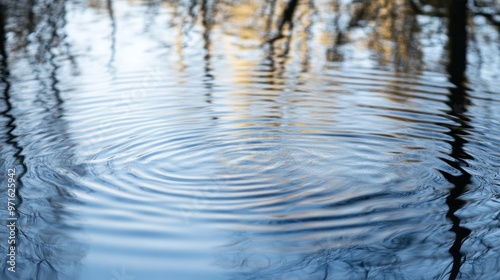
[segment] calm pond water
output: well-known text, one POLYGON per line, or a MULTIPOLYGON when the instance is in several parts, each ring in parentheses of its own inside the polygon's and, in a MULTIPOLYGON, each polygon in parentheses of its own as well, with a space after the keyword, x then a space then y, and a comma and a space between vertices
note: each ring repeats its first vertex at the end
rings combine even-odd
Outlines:
POLYGON ((404 1, 252 1, 248 0, 152 1, 27 1, 3 2, 1 21, 1 172, 0 217, 6 225, 15 217, 17 232, 1 227, 2 279, 90 279, 95 280, 244 279, 498 279, 500 267, 500 77, 499 1, 469 2, 467 19, 462 15, 464 1, 455 1, 452 7, 436 6, 435 1, 404 1), (8 212, 8 169, 15 169, 16 190, 14 216, 8 212), (15 234, 15 272, 9 271, 9 235, 15 234))

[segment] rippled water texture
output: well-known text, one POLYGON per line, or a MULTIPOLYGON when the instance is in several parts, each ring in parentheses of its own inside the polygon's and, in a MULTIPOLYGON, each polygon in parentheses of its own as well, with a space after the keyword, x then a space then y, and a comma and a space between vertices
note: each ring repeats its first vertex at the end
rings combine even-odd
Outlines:
POLYGON ((0 228, 1 279, 90 279, 94 280, 247 279, 497 279, 500 272, 500 178, 500 74, 498 1, 471 1, 467 18, 460 17, 462 0, 449 7, 432 6, 435 1, 230 1, 53 1, 36 0, 5 3, 2 8, 1 79, 1 187, 0 218, 7 225, 7 168, 16 168, 17 187, 16 273, 7 270, 8 227, 0 228))

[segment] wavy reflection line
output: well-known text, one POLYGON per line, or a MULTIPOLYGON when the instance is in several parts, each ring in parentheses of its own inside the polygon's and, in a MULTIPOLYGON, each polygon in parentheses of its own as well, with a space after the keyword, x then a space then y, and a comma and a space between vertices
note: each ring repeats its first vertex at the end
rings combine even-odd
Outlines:
POLYGON ((465 73, 467 60, 466 56, 467 46, 467 35, 466 31, 467 17, 467 0, 450 0, 448 3, 448 33, 449 61, 447 69, 450 76, 449 81, 455 85, 450 90, 449 100, 445 103, 451 108, 450 114, 458 121, 458 125, 448 127, 450 130, 447 134, 454 139, 450 142, 452 149, 450 156, 456 160, 443 160, 448 164, 460 172, 460 175, 453 175, 444 171, 440 171, 443 175, 453 186, 446 200, 448 210, 446 216, 452 221, 452 226, 450 230, 455 234, 455 239, 449 251, 453 259, 449 279, 456 279, 461 270, 462 262, 467 257, 460 252, 463 243, 470 234, 471 230, 465 227, 461 226, 461 220, 455 213, 462 208, 465 203, 460 197, 465 191, 468 184, 469 186, 472 176, 462 166, 467 165, 466 160, 473 158, 463 149, 467 141, 462 137, 468 134, 465 130, 470 130, 469 119, 465 114, 467 110, 467 106, 470 102, 465 87, 465 73))
POLYGON ((110 58, 108 62, 108 66, 112 68, 115 59, 116 47, 116 37, 117 27, 115 18, 114 13, 113 4, 113 0, 107 0, 107 8, 109 16, 111 28, 111 35, 110 33, 111 44, 110 49, 111 47, 111 53, 110 58))
POLYGON ((9 120, 7 124, 7 144, 11 144, 15 150, 14 157, 22 167, 22 171, 20 172, 17 180, 19 184, 16 190, 16 196, 18 200, 17 208, 22 203, 22 199, 17 194, 22 186, 22 176, 26 173, 27 167, 25 163, 25 158, 23 154, 23 148, 16 139, 18 137, 13 133, 16 128, 16 117, 11 112, 13 108, 11 101, 10 90, 11 86, 10 79, 10 75, 6 45, 7 41, 6 32, 7 16, 6 11, 6 7, 0 2, 0 50, 1 60, 0 65, 1 81, 4 86, 3 95, 7 109, 1 113, 9 120))
MULTIPOLYGON (((50 79, 50 88, 53 93, 55 98, 57 102, 56 108, 58 113, 61 114, 61 106, 63 101, 60 95, 60 90, 58 89, 58 85, 59 81, 57 77, 57 73, 60 67, 56 62, 56 55, 52 48, 48 48, 49 58, 49 63, 52 68, 49 75, 50 79)), ((49 21, 50 26, 52 30, 51 38, 50 41, 52 42, 56 41, 59 37, 58 32, 58 28, 56 19, 52 19, 54 20, 49 21)), ((63 9, 62 13, 64 14, 65 12, 63 9)), ((64 1, 61 5, 64 6, 64 1)), ((61 28, 65 28, 62 25, 61 28)))
MULTIPOLYGON (((203 38, 203 48, 205 52, 204 59, 204 86, 206 90, 205 97, 206 95, 206 103, 212 103, 213 82, 214 78, 211 63, 211 43, 212 19, 214 15, 210 15, 210 13, 208 5, 207 0, 202 0, 200 5, 202 21, 203 28, 204 28, 202 36, 203 38)), ((217 4, 217 0, 213 5, 213 10, 217 4)), ((211 12, 215 14, 216 10, 211 12)))

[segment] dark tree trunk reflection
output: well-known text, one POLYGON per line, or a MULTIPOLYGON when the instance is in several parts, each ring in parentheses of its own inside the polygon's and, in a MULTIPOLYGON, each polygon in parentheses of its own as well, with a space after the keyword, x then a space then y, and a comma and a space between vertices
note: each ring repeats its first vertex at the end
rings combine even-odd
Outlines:
POLYGON ((448 134, 454 139, 450 143, 452 147, 451 155, 454 161, 445 161, 451 166, 460 172, 460 175, 453 175, 442 171, 443 176, 453 185, 449 195, 446 199, 448 207, 447 217, 451 220, 452 224, 451 231, 455 233, 455 239, 449 251, 453 258, 449 279, 456 279, 459 274, 462 263, 465 257, 461 252, 461 248, 465 239, 470 235, 471 231, 461 225, 461 220, 455 213, 463 207, 465 203, 460 197, 466 190, 471 181, 471 175, 462 167, 467 165, 466 159, 472 159, 463 148, 467 142, 463 136, 467 134, 466 130, 470 129, 468 117, 465 115, 469 101, 466 90, 465 83, 465 73, 467 61, 466 55, 467 51, 467 0, 449 0, 447 4, 448 18, 448 42, 449 62, 447 66, 450 81, 454 86, 450 91, 449 99, 447 103, 451 110, 450 114, 460 123, 456 126, 451 126, 448 134))
POLYGON ((467 0, 448 0, 448 33, 449 39, 448 43, 449 51, 449 63, 447 67, 447 70, 450 75, 450 81, 459 87, 463 83, 465 79, 467 43, 467 31, 466 27, 467 23, 467 0))

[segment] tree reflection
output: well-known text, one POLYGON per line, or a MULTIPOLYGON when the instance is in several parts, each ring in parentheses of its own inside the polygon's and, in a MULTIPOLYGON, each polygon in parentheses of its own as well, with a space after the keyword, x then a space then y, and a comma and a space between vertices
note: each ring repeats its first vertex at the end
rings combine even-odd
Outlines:
POLYGON ((451 166, 460 171, 460 175, 453 175, 446 172, 442 171, 443 176, 454 185, 449 195, 446 200, 449 210, 447 216, 452 222, 452 226, 451 231, 455 233, 456 237, 452 246, 449 250, 453 257, 453 262, 449 279, 456 279, 460 273, 460 269, 464 257, 460 250, 463 242, 470 235, 471 231, 467 228, 460 225, 460 219, 455 213, 464 206, 465 202, 459 198, 466 191, 466 187, 471 183, 471 175, 462 167, 467 165, 466 160, 473 158, 465 152, 465 146, 467 142, 464 137, 471 128, 469 124, 470 121, 466 115, 469 98, 466 92, 465 83, 465 77, 467 61, 467 0, 448 0, 447 4, 448 18, 448 45, 449 59, 447 70, 450 76, 450 81, 455 87, 450 90, 451 94, 449 98, 448 105, 451 109, 450 115, 456 118, 459 122, 458 126, 450 127, 450 131, 449 135, 453 138, 451 156, 455 161, 445 161, 451 166))
MULTIPOLYGON (((7 118, 9 128, 6 151, 12 150, 17 159, 17 163, 12 163, 20 172, 18 178, 17 260, 15 273, 7 271, 7 267, 3 265, 2 279, 74 279, 78 272, 80 260, 85 254, 84 246, 71 234, 79 229, 67 221, 76 219, 76 215, 66 208, 70 205, 78 204, 69 188, 78 186, 71 176, 83 176, 82 167, 72 163, 73 156, 65 122, 62 118, 64 101, 62 97, 59 82, 61 71, 60 56, 65 57, 70 64, 75 62, 70 52, 71 47, 66 40, 65 28, 66 20, 65 1, 30 1, 26 2, 12 2, 1 6, 1 42, 3 99, 7 108, 2 114, 2 118, 7 118), (34 154, 32 150, 40 151, 50 146, 54 153, 34 154), (23 84, 31 82, 36 84, 35 91, 23 84), (37 115, 37 120, 30 119, 34 111, 37 115), (31 102, 19 103, 20 97, 31 102), (13 37, 5 36, 8 31, 13 37), (34 123, 38 124, 33 128, 34 123)), ((2 164, 4 170, 12 166, 2 164)), ((4 252, 6 243, 1 243, 4 252)))

